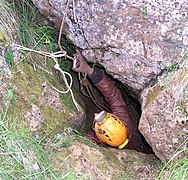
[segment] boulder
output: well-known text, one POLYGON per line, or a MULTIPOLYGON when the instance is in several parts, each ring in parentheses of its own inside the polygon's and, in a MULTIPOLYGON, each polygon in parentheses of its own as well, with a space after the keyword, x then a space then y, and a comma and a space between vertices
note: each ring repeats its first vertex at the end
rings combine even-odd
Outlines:
POLYGON ((123 150, 121 151, 117 149, 112 148, 106 149, 107 148, 98 147, 90 143, 85 142, 84 144, 75 139, 71 144, 67 145, 68 147, 65 148, 66 141, 71 138, 70 135, 66 137, 61 137, 54 143, 49 141, 47 151, 48 153, 48 148, 54 150, 49 152, 49 158, 51 161, 53 170, 59 174, 62 174, 61 171, 67 172, 64 177, 71 177, 74 179, 80 178, 83 179, 94 179, 98 180, 103 179, 134 179, 143 180, 147 178, 150 179, 154 179, 158 176, 159 170, 156 166, 159 162, 154 155, 148 155, 129 150, 123 150), (61 148, 59 145, 57 144, 61 144, 61 148))
POLYGON ((157 84, 144 90, 142 94, 142 115, 140 121, 139 128, 142 133, 146 139, 152 147, 155 153, 163 162, 167 162, 176 152, 181 151, 186 148, 186 144, 188 141, 188 67, 186 61, 181 68, 174 72, 170 72, 167 74, 160 77, 157 84))
MULTIPOLYGON (((154 78, 158 76, 168 67, 179 59, 183 53, 188 42, 188 29, 185 25, 187 22, 187 10, 188 2, 185 0, 178 1, 174 0, 170 1, 155 0, 137 1, 115 1, 117 0, 106 1, 90 0, 86 1, 80 0, 75 2, 75 9, 71 0, 65 23, 64 30, 67 35, 73 42, 77 46, 83 49, 85 55, 89 61, 96 61, 103 65, 107 71, 109 73, 117 79, 132 88, 133 91, 138 92, 151 82, 154 78)), ((32 0, 41 12, 41 13, 46 15, 58 28, 60 26, 63 15, 65 12, 66 1, 58 0, 32 0)))

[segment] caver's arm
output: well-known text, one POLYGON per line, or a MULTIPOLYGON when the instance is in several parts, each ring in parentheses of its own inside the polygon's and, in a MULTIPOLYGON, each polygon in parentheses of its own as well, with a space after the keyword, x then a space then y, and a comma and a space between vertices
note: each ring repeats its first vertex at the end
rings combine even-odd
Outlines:
POLYGON ((89 77, 93 83, 100 91, 103 95, 104 95, 105 99, 109 105, 112 112, 114 114, 119 117, 121 121, 125 124, 128 130, 128 135, 130 139, 131 133, 132 131, 135 127, 131 118, 129 115, 127 105, 126 105, 124 100, 119 89, 109 80, 107 79, 102 70, 98 69, 94 69, 92 74, 89 77))

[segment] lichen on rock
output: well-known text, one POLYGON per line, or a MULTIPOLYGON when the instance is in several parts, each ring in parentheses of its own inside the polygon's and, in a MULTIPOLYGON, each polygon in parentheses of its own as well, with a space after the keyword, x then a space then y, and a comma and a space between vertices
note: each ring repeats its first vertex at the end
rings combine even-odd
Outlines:
POLYGON ((16 31, 17 27, 17 23, 14 16, 14 12, 12 10, 9 6, 9 5, 6 1, 2 0, 0 3, 1 8, 0 15, 0 47, 5 47, 9 45, 13 42, 15 37, 17 33, 16 31))
MULTIPOLYGON (((187 33, 186 29, 183 25, 186 21, 187 14, 184 14, 184 5, 188 4, 183 0, 178 3, 174 1, 163 2, 167 8, 165 10, 163 6, 157 6, 163 1, 151 1, 156 5, 152 6, 149 1, 93 1, 76 1, 76 10, 78 23, 76 24, 72 17, 72 5, 71 3, 66 21, 66 30, 69 36, 77 45, 85 50, 84 54, 93 61, 96 60, 103 64, 109 73, 123 82, 133 89, 133 91, 142 90, 141 94, 143 111, 140 124, 140 129, 148 142, 152 145, 153 149, 157 156, 165 162, 172 157, 175 150, 187 138, 187 112, 188 84, 187 80, 188 66, 186 65, 178 67, 174 72, 168 73, 164 79, 160 77, 163 72, 167 71, 168 67, 176 63, 182 62, 178 59, 185 48, 187 41, 187 33), (149 83, 158 76, 159 81, 156 85, 149 83), (176 29, 176 22, 179 27, 176 29), (147 87, 144 85, 152 85, 147 87)), ((58 74, 52 72, 53 63, 40 63, 44 60, 39 56, 19 56, 20 52, 16 51, 11 43, 16 29, 10 28, 11 22, 15 24, 13 16, 6 16, 10 18, 3 25, 7 28, 7 32, 0 28, 0 32, 3 32, 0 50, 0 73, 0 103, 9 91, 14 98, 14 103, 10 103, 10 111, 6 114, 11 116, 13 111, 17 113, 19 118, 24 117, 25 129, 29 134, 33 142, 43 141, 44 148, 55 172, 62 177, 72 177, 89 179, 156 179, 159 169, 158 164, 160 161, 153 155, 148 155, 124 149, 120 150, 113 148, 103 148, 97 147, 88 139, 84 137, 80 135, 78 140, 76 138, 70 139, 73 134, 75 128, 82 124, 85 119, 85 111, 77 112, 69 94, 62 95, 55 91, 52 86, 64 89, 63 82, 57 81, 58 74), (15 66, 11 68, 6 64, 5 57, 5 48, 9 50, 14 51, 13 55, 18 54, 15 66), (57 137, 63 137, 61 142, 59 142, 57 137), (65 135, 68 138, 66 143, 65 135), (80 138, 85 138, 82 142, 80 138), (4 47, 10 44, 10 47, 4 47)), ((33 1, 38 7, 42 5, 44 9, 44 13, 50 17, 52 21, 60 25, 63 11, 67 1, 53 0, 45 1, 33 1)), ((34 154, 29 149, 25 155, 34 154)), ((30 165, 27 160, 25 162, 26 166, 30 165)))
POLYGON ((15 37, 16 37, 16 33, 15 31, 16 27, 16 23, 14 20, 13 14, 9 7, 8 6, 7 2, 6 2, 3 0, 0 3, 1 8, 0 15, 0 110, 2 110, 4 102, 6 105, 7 98, 6 100, 7 91, 7 87, 9 84, 5 79, 9 77, 11 77, 12 74, 7 63, 6 62, 5 54, 5 49, 12 44, 15 37))
MULTIPOLYGON (((139 96, 141 94, 142 111, 143 109, 139 127, 142 133, 153 148, 157 156, 165 162, 169 160, 175 150, 183 141, 186 127, 182 128, 175 123, 183 119, 177 109, 181 109, 179 104, 183 104, 184 109, 187 109, 185 100, 181 100, 185 97, 183 87, 187 87, 185 81, 187 74, 177 69, 182 69, 184 65, 182 60, 188 44, 188 30, 187 26, 188 20, 188 15, 187 10, 188 4, 188 0, 175 1, 177 0, 167 1, 160 0, 132 1, 117 1, 113 0, 109 1, 102 1, 92 0, 86 1, 80 0, 75 2, 75 10, 72 3, 70 3, 65 22, 64 31, 74 44, 81 48, 84 54, 89 61, 98 62, 103 65, 106 71, 115 78, 119 80, 139 96), (162 84, 156 83, 158 79, 162 84), (164 79, 163 77, 166 73, 168 74, 164 79), (76 14, 76 22, 75 20, 74 11, 76 14), (180 78, 178 83, 177 75, 180 78)), ((66 1, 54 0, 47 1, 41 0, 32 0, 41 12, 47 15, 54 24, 59 28, 63 16, 66 5, 66 1)))
POLYGON ((8 44, 8 39, 6 35, 0 30, 0 46, 6 47, 8 44))

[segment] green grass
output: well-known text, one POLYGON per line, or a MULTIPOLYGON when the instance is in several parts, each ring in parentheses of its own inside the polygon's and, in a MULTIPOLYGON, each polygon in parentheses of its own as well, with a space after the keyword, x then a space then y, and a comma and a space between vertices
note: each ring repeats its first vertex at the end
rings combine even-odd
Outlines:
POLYGON ((17 18, 18 23, 19 37, 22 45, 25 45, 30 46, 35 44, 36 42, 32 35, 33 34, 32 30, 33 30, 30 25, 33 23, 33 19, 36 15, 37 11, 36 7, 32 6, 30 2, 26 0, 20 1, 19 0, 20 5, 16 0, 14 2, 13 0, 13 5, 12 7, 15 13, 18 17, 17 18))
POLYGON ((178 151, 177 152, 162 168, 158 178, 160 180, 166 179, 171 180, 187 180, 188 176, 188 152, 187 141, 188 139, 186 139, 182 146, 183 146, 183 149, 178 151), (181 156, 181 158, 177 158, 180 156, 181 156))
POLYGON ((180 63, 176 62, 174 63, 168 67, 167 68, 167 72, 171 72, 175 71, 179 68, 179 64, 180 63))
POLYGON ((186 48, 183 56, 182 60, 187 61, 188 59, 188 48, 186 48))
POLYGON ((15 14, 17 14, 18 33, 21 45, 32 48, 37 49, 37 48, 41 50, 45 47, 46 48, 50 51, 53 51, 56 47, 57 49, 57 36, 54 34, 57 34, 56 30, 52 29, 50 26, 46 25, 43 23, 47 18, 40 16, 39 20, 37 17, 39 13, 38 9, 32 4, 30 0, 22 0, 18 2, 16 0, 12 0, 11 6, 15 14))
MULTIPOLYGON (((72 132, 65 131, 63 134, 66 133, 66 136, 62 138, 62 134, 57 134, 55 135, 53 139, 50 139, 45 136, 41 137, 41 139, 31 135, 31 134, 27 127, 26 123, 23 118, 17 114, 17 109, 15 110, 14 89, 7 89, 7 94, 4 98, 4 105, 0 114, 0 179, 42 179, 78 179, 75 174, 74 168, 70 168, 70 163, 65 160, 64 163, 67 168, 61 169, 61 167, 57 170, 56 168, 54 173, 54 168, 51 161, 47 160, 49 156, 54 153, 54 150, 61 148, 66 148, 72 145, 76 141, 82 142, 88 145, 93 147, 100 148, 94 144, 80 133, 76 131, 72 132), (32 166, 37 165, 41 168, 38 170, 34 170, 32 166), (51 142, 49 146, 48 144, 49 140, 51 142)), ((58 161, 58 156, 57 160, 54 161, 58 161)))
POLYGON ((64 165, 68 167, 61 170, 61 166, 58 171, 54 173, 53 167, 51 163, 48 159, 49 154, 53 153, 62 148, 67 148, 77 141, 88 145, 97 149, 101 149, 105 156, 113 161, 112 157, 100 147, 96 145, 82 134, 78 131, 68 132, 65 131, 64 134, 66 133, 65 138, 63 134, 56 134, 53 139, 48 139, 45 137, 42 139, 36 139, 28 132, 24 122, 23 118, 18 116, 14 107, 10 101, 13 99, 12 93, 7 92, 9 101, 2 111, 0 115, 0 179, 37 179, 41 180, 46 179, 52 179, 56 180, 65 179, 79 179, 75 174, 74 168, 70 168, 70 162, 64 161, 64 165), (37 164, 41 168, 38 170, 34 170, 33 166, 37 164), (45 144, 50 141, 50 145, 45 144), (47 146, 47 150, 43 148, 47 146))
POLYGON ((17 27, 17 23, 16 23, 13 10, 11 10, 9 5, 5 0, 1 0, 0 3, 1 10, 0 13, 0 45, 4 47, 8 46, 13 41, 14 41, 16 33, 17 27))
POLYGON ((181 159, 176 161, 175 163, 170 165, 170 173, 168 178, 171 179, 182 180, 186 180, 188 177, 188 158, 186 155, 185 157, 181 159))
MULTIPOLYGON (((18 6, 18 5, 15 0, 13 6, 14 10, 18 15, 18 21, 19 35, 21 43, 24 46, 37 48, 37 47, 42 50, 42 48, 46 48, 50 51, 55 51, 59 50, 58 47, 57 43, 59 32, 54 28, 43 23, 44 20, 47 20, 47 18, 40 16, 41 19, 37 19, 36 17, 38 13, 39 13, 37 8, 28 0, 23 0, 19 2, 21 2, 21 6, 18 6)), ((66 51, 68 55, 73 55, 75 52, 76 47, 64 36, 62 36, 61 43, 62 48, 66 51)))
POLYGON ((9 107, 8 102, 3 110, 0 115, 0 179, 32 179, 30 178, 37 179, 59 179, 56 175, 52 170, 51 165, 45 152, 42 146, 41 141, 36 141, 31 138, 24 127, 24 123, 23 118, 18 117, 16 114, 10 117, 7 115, 9 112, 9 107), (39 170, 33 170, 33 164, 38 164, 40 168, 39 170))
MULTIPOLYGON (((49 162, 47 153, 44 149, 44 140, 46 140, 46 136, 41 140, 35 139, 29 132, 25 125, 23 117, 17 114, 14 108, 15 99, 14 98, 14 89, 7 90, 7 95, 8 103, 0 106, 5 106, 0 113, 0 179, 58 179, 71 178, 75 174, 71 171, 67 172, 61 172, 59 177, 52 169, 51 162, 49 162), (33 167, 36 163, 41 168, 38 170, 33 170, 33 167)), ((6 22, 13 19, 13 14, 18 14, 15 18, 17 21, 18 32, 21 45, 35 49, 42 50, 50 52, 55 52, 57 49, 57 37, 51 27, 45 25, 35 20, 37 9, 27 0, 20 1, 22 6, 19 6, 15 3, 19 2, 15 0, 11 3, 12 11, 9 6, 3 4, 3 2, 0 2, 1 7, 3 7, 6 11, 6 16, 0 19, 0 25, 3 24, 5 29, 13 29, 15 32, 14 28, 9 27, 10 22, 7 26, 6 22), (10 11, 12 14, 8 15, 10 11), (5 22, 1 22, 2 19, 5 22)), ((5 55, 6 63, 11 67, 15 65, 13 51, 7 48, 5 55)), ((32 53, 27 53, 31 57, 28 59, 33 60, 32 63, 36 63, 41 66, 47 69, 45 62, 51 59, 44 58, 40 63, 36 55, 32 53)), ((5 34, 6 37, 10 34, 5 34)))
POLYGON ((11 67, 15 65, 14 58, 13 52, 14 54, 14 52, 10 50, 6 49, 5 50, 5 60, 7 64, 11 67))
MULTIPOLYGON (((18 23, 19 37, 21 45, 33 49, 49 52, 54 52, 59 51, 58 45, 57 43, 59 34, 58 29, 56 29, 43 23, 43 20, 47 20, 47 18, 40 16, 41 19, 37 19, 36 17, 39 12, 38 11, 36 7, 28 0, 23 0, 19 2, 21 2, 21 6, 18 5, 16 0, 15 0, 13 4, 13 8, 14 10, 18 16, 18 23)), ((63 35, 61 40, 61 44, 62 48, 66 51, 69 56, 73 56, 73 55, 76 51, 76 47, 63 35)), ((64 70, 68 72, 70 71, 72 65, 71 61, 65 60, 67 59, 63 57, 60 59, 58 59, 60 67, 64 70)), ((37 55, 33 53, 28 54, 38 65, 43 67, 44 63, 46 65, 51 64, 47 62, 52 61, 52 60, 48 58, 45 58, 44 62, 43 61, 41 66, 41 62, 35 61, 37 55)), ((12 61, 9 62, 12 63, 12 61)))

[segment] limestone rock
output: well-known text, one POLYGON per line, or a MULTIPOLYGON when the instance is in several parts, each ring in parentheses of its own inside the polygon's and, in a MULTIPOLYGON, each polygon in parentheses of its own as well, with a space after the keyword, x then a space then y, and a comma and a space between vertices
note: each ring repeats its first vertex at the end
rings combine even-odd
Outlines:
POLYGON ((38 107, 34 104, 32 104, 31 113, 30 111, 26 111, 24 117, 28 123, 30 131, 33 132, 39 130, 41 130, 42 126, 42 123, 44 123, 44 119, 42 115, 41 114, 40 108, 38 107))
POLYGON ((184 65, 182 68, 175 72, 172 72, 160 78, 158 82, 155 86, 145 89, 142 95, 143 104, 142 105, 142 115, 140 121, 139 128, 142 133, 146 139, 152 147, 155 153, 163 162, 167 162, 174 154, 177 150, 181 150, 186 147, 186 142, 188 142, 188 113, 187 109, 188 105, 188 66, 184 65))
MULTIPOLYGON (((74 141, 70 146, 66 148, 62 148, 58 150, 54 148, 55 151, 50 153, 49 159, 53 162, 52 167, 55 171, 61 173, 62 170, 72 171, 72 178, 75 179, 79 178, 88 179, 94 179, 98 180, 103 179, 136 179, 140 180, 148 178, 149 179, 156 179, 159 169, 155 167, 159 162, 154 155, 148 155, 136 152, 136 151, 123 150, 121 151, 117 149, 105 149, 93 146, 94 147, 74 141)), ((54 144, 50 144, 54 147, 54 144)), ((47 147, 50 148, 50 145, 47 147)))
MULTIPOLYGON (((92 177, 91 179, 101 179, 101 177, 105 179, 130 179, 128 175, 134 179, 144 179, 149 176, 152 180, 156 177, 159 170, 157 166, 158 161, 155 156, 142 154, 132 151, 124 151, 108 148, 111 152, 111 156, 105 156, 104 154, 109 154, 108 150, 97 147, 93 148, 85 144, 76 142, 68 139, 69 146, 63 147, 66 141, 59 142, 56 136, 67 136, 72 133, 72 128, 68 128, 73 124, 80 123, 84 120, 84 112, 78 113, 73 105, 69 94, 63 96, 56 92, 52 87, 53 86, 63 90, 63 83, 54 78, 51 72, 52 64, 48 66, 43 62, 44 58, 35 54, 23 59, 19 57, 20 52, 13 48, 5 47, 7 44, 11 46, 12 40, 12 36, 7 33, 11 39, 0 38, 4 42, 0 46, 0 101, 2 106, 8 107, 6 103, 2 101, 6 96, 6 92, 10 90, 13 101, 9 103, 9 112, 5 111, 5 115, 2 116, 3 121, 2 125, 7 124, 14 125, 9 132, 2 126, 3 131, 0 133, 5 133, 2 142, 3 147, 1 151, 2 159, 8 159, 4 165, 7 172, 6 163, 10 164, 11 169, 15 169, 15 177, 10 174, 7 175, 18 180, 20 174, 27 178, 34 177, 31 170, 36 171, 36 176, 43 178, 57 179, 51 170, 53 168, 58 175, 64 180, 68 175, 71 180, 73 175, 71 173, 75 171, 77 177, 81 176, 85 179, 92 177), (10 70, 5 61, 5 48, 7 48, 11 54, 11 60, 19 63, 10 70), (46 153, 52 162, 48 166, 48 158, 41 153, 44 144, 46 153), (8 142, 8 148, 4 148, 4 142, 8 139, 4 139, 8 134, 11 137, 8 142), (47 142, 54 140, 52 146, 47 142), (38 136, 37 131, 39 130, 41 137, 38 136), (14 167, 19 166, 20 170, 14 167), (54 176, 50 176, 51 171, 54 176), (16 112, 16 118, 13 117, 16 112), (15 137, 13 131, 15 129, 15 137), (32 134, 28 132, 32 130, 32 134), (57 148, 61 148, 59 152, 57 148), (134 174, 136 170, 138 173, 134 174), (69 163, 63 163, 67 161, 69 163), (109 160, 110 157, 113 159, 109 160)), ((9 19, 5 18, 3 25, 9 28, 10 22, 15 19, 11 16, 8 16, 9 19)), ((4 6, 1 1, 1 13, 4 6)), ((0 24, 2 19, 0 15, 0 24)), ((7 29, 7 31, 15 29, 7 29)), ((2 30, 0 25, 0 32, 2 30)), ((2 179, 3 174, 1 173, 2 179)))
MULTIPOLYGON (((185 49, 185 46, 188 45, 188 29, 186 25, 188 21, 187 17, 188 15, 186 7, 188 6, 188 2, 185 0, 177 1, 175 0, 169 1, 156 0, 136 1, 121 0, 117 1, 116 0, 106 1, 90 0, 86 1, 80 0, 75 2, 75 11, 73 11, 73 2, 70 3, 64 30, 70 39, 79 47, 84 50, 85 55, 89 61, 97 61, 101 63, 109 73, 119 80, 127 85, 137 92, 147 85, 165 69, 173 63, 178 61, 185 49), (74 12, 76 12, 76 19, 74 16, 74 12)), ((32 0, 42 13, 48 16, 53 23, 59 28, 61 22, 67 1, 57 0, 32 0)))

